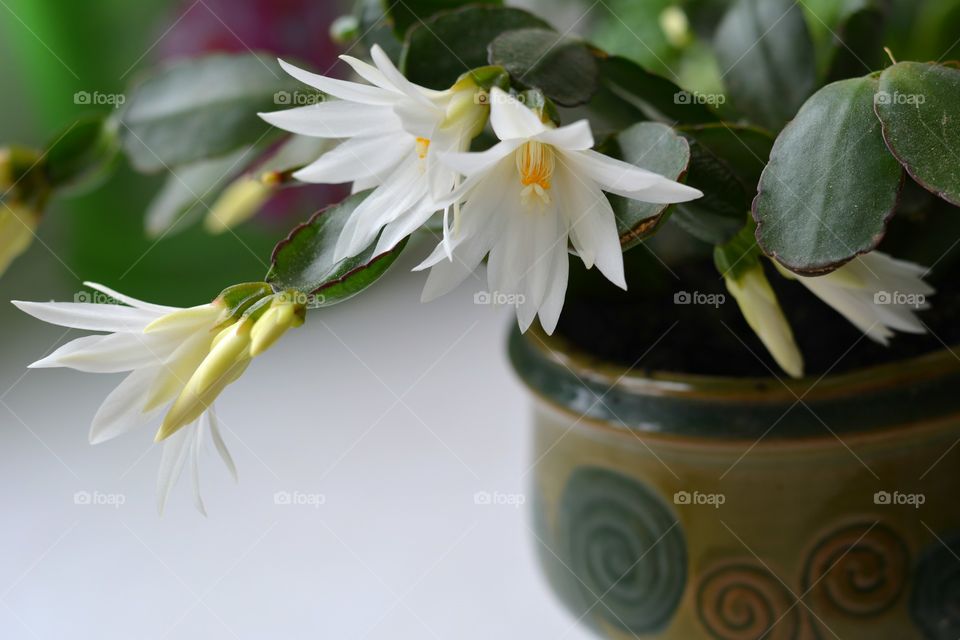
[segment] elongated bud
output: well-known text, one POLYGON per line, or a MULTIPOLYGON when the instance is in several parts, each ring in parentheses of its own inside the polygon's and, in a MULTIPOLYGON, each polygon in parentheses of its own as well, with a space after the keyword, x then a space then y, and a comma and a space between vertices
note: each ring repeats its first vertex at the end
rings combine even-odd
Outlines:
POLYGON ((249 348, 250 344, 251 322, 242 321, 221 331, 214 340, 210 351, 190 378, 167 414, 156 438, 157 442, 163 440, 196 419, 206 410, 225 387, 239 377, 250 360, 249 348))
POLYGON ((221 234, 248 220, 257 214, 275 192, 277 183, 274 178, 275 174, 266 174, 264 178, 245 176, 230 184, 213 205, 207 215, 204 222, 205 229, 212 234, 221 234))
POLYGON ((16 202, 8 203, 0 201, 0 276, 2 276, 12 262, 29 248, 35 236, 35 232, 39 219, 39 215, 29 208, 16 202))
POLYGON ((0 149, 0 196, 12 188, 14 181, 11 157, 11 152, 9 148, 0 149))
POLYGON ((506 77, 506 73, 501 67, 485 67, 463 74, 449 90, 451 98, 447 108, 446 118, 442 126, 447 129, 458 128, 464 132, 464 146, 481 133, 486 125, 490 111, 490 89, 502 83, 502 78, 506 77))
POLYGON ((795 341, 793 333, 760 263, 756 263, 736 275, 725 275, 727 288, 736 300, 746 320, 781 368, 792 377, 799 378, 803 376, 804 365, 802 356, 795 341))
POLYGON ((282 337, 289 329, 302 326, 306 310, 305 305, 291 302, 282 295, 276 298, 271 306, 255 323, 251 333, 250 355, 255 358, 266 351, 282 337))
POLYGON ((660 13, 659 20, 660 26, 668 42, 673 46, 677 48, 681 48, 685 47, 691 43, 693 38, 690 29, 689 21, 686 14, 682 8, 677 6, 669 6, 660 13))

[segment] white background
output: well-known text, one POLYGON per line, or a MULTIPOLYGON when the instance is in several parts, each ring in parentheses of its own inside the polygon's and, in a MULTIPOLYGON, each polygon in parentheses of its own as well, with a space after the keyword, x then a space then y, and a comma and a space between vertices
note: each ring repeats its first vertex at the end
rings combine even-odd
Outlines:
MULTIPOLYGON (((355 303, 316 313, 252 366, 218 403, 226 438, 239 467, 240 483, 235 486, 211 448, 205 456, 201 479, 209 516, 205 519, 193 508, 188 475, 181 480, 162 519, 157 513, 153 491, 160 452, 148 430, 93 447, 86 440, 90 420, 119 377, 60 370, 24 370, 26 365, 79 333, 45 325, 0 304, 3 355, 0 370, 0 492, 4 517, 0 540, 0 639, 280 638, 389 639, 589 638, 559 606, 539 575, 527 509, 504 505, 476 505, 474 494, 482 491, 525 500, 530 477, 530 400, 506 361, 505 339, 512 320, 510 312, 472 304, 482 280, 470 280, 456 293, 427 306, 418 303, 422 276, 409 273, 410 259, 355 303), (122 496, 123 506, 74 504, 77 491, 122 496), (275 504, 274 494, 282 491, 305 496, 324 496, 322 506, 275 504)), ((26 278, 4 281, 5 297, 37 297, 26 278)))

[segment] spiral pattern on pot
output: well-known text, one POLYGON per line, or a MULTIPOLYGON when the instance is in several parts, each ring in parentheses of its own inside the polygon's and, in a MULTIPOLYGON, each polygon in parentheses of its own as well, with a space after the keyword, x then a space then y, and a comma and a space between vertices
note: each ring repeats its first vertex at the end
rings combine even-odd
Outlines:
POLYGON ((779 581, 764 568, 748 564, 726 564, 709 570, 701 577, 697 593, 697 610, 700 621, 711 637, 720 640, 755 640, 762 637, 768 640, 793 640, 799 638, 803 624, 803 608, 779 581))
POLYGON ((804 590, 809 590, 818 608, 823 607, 852 617, 872 617, 885 612, 897 602, 903 592, 909 569, 909 552, 904 542, 892 529, 881 523, 858 523, 843 527, 824 536, 809 556, 806 564, 804 590))
POLYGON ((633 478, 598 467, 581 467, 573 472, 562 495, 557 525, 558 551, 563 561, 577 577, 584 612, 603 619, 607 623, 635 634, 651 633, 665 628, 673 616, 682 596, 686 581, 687 563, 686 543, 680 523, 660 498, 650 489, 633 478))
POLYGON ((936 541, 922 554, 915 573, 915 584, 910 603, 911 614, 915 622, 924 631, 924 637, 933 640, 955 640, 960 637, 960 558, 960 535, 955 534, 942 542, 936 541))

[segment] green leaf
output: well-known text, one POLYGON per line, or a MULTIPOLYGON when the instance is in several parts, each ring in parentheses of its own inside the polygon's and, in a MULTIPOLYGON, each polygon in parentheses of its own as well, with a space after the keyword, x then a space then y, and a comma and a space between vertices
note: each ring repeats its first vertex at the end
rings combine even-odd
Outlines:
MULTIPOLYGON (((428 21, 435 15, 445 11, 459 9, 467 5, 476 4, 476 0, 381 0, 382 4, 389 7, 388 13, 396 34, 400 39, 404 39, 410 28, 428 21)), ((503 0, 483 0, 485 6, 498 7, 503 6, 503 0)), ((466 34, 460 34, 461 37, 472 37, 466 34)))
POLYGON ((883 125, 883 135, 891 152, 898 158, 912 178, 929 191, 955 205, 960 206, 960 70, 939 65, 904 62, 888 68, 880 77, 879 92, 876 97, 876 111, 883 125))
POLYGON ((45 151, 45 163, 46 175, 51 187, 76 193, 94 188, 106 180, 115 168, 119 157, 119 146, 116 129, 116 123, 103 115, 92 115, 78 121, 61 134, 55 137, 45 151))
POLYGON ((601 139, 613 136, 636 123, 649 120, 645 113, 633 105, 623 100, 606 87, 602 86, 588 103, 571 109, 563 108, 559 109, 561 121, 569 123, 584 119, 588 120, 595 137, 601 139))
MULTIPOLYGON (((688 142, 671 128, 660 123, 642 122, 621 132, 615 140, 619 150, 618 156, 624 161, 644 169, 655 172, 673 180, 680 180, 687 172, 690 160, 690 151, 688 142)), ((608 196, 614 209, 622 248, 625 251, 635 246, 654 233, 663 221, 670 205, 647 203, 612 195, 608 196)))
POLYGON ((882 239, 888 222, 896 207, 903 176, 900 166, 885 146, 878 121, 873 112, 873 103, 878 84, 877 78, 867 77, 833 83, 815 94, 778 138, 760 182, 760 192, 754 202, 754 216, 758 224, 758 239, 765 252, 789 269, 802 274, 817 274, 831 271, 858 255, 874 249, 882 239))
POLYGON ((374 255, 375 243, 358 256, 334 263, 332 258, 337 240, 348 218, 372 191, 366 191, 351 196, 339 204, 330 207, 316 214, 307 222, 294 229, 288 237, 277 245, 272 256, 272 266, 265 280, 278 289, 294 289, 317 296, 311 306, 316 307, 331 306, 355 296, 378 280, 390 267, 405 247, 406 240, 387 253, 374 255))
POLYGON ((282 71, 274 59, 265 55, 222 55, 218 54, 179 62, 163 67, 133 90, 121 118, 120 134, 124 149, 137 169, 144 172, 154 172, 171 167, 221 155, 262 140, 271 132, 270 126, 258 117, 257 112, 276 110, 289 103, 289 93, 304 90, 295 80, 282 71))
POLYGON ((727 165, 734 173, 748 192, 755 194, 762 172, 765 168, 776 138, 766 130, 756 127, 726 123, 712 124, 681 127, 680 131, 690 136, 727 165))
POLYGON ((720 25, 714 40, 714 45, 723 78, 733 105, 754 122, 777 131, 791 119, 816 86, 816 62, 813 44, 801 7, 793 0, 739 0, 731 8, 720 25))
POLYGON ((549 29, 550 25, 534 15, 519 9, 490 6, 474 6, 439 14, 427 21, 412 28, 407 36, 399 67, 411 81, 425 87, 442 90, 451 87, 462 74, 475 68, 486 66, 489 58, 488 47, 501 33, 518 29, 533 28, 549 29))
POLYGON ((711 96, 701 96, 684 90, 671 81, 648 71, 628 59, 616 56, 600 60, 601 84, 622 100, 642 111, 650 118, 669 124, 698 124, 716 122, 720 119, 705 103, 711 96))
POLYGON ((744 187, 728 164, 716 156, 696 139, 690 141, 691 159, 686 183, 702 191, 705 197, 677 205, 670 220, 695 237, 710 244, 725 244, 742 229, 750 206, 750 200, 744 187))
POLYGON ((827 76, 829 82, 860 76, 883 68, 887 58, 883 49, 886 23, 886 14, 878 8, 868 7, 852 13, 846 20, 840 29, 827 76))
POLYGON ((492 42, 489 49, 491 63, 505 68, 516 83, 524 87, 536 88, 560 105, 568 107, 578 106, 589 101, 599 88, 599 63, 591 50, 583 41, 561 35, 549 29, 521 29, 503 33, 492 42))

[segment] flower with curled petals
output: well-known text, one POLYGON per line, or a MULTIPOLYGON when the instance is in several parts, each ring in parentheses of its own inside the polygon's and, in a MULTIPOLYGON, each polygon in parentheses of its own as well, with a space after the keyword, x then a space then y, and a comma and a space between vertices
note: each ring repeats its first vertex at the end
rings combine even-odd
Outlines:
POLYGON ((532 111, 504 91, 494 88, 491 94, 491 124, 501 142, 483 153, 441 153, 440 161, 466 177, 448 200, 465 204, 453 227, 445 229, 444 240, 417 269, 431 269, 422 298, 429 300, 449 292, 473 272, 489 253, 488 283, 490 291, 515 300, 520 328, 525 331, 538 314, 545 331, 553 333, 563 306, 568 277, 568 244, 572 246, 587 268, 597 267, 613 284, 626 289, 622 253, 613 209, 604 192, 652 203, 681 203, 701 197, 701 191, 593 151, 594 139, 587 120, 557 129, 545 123, 532 111))

